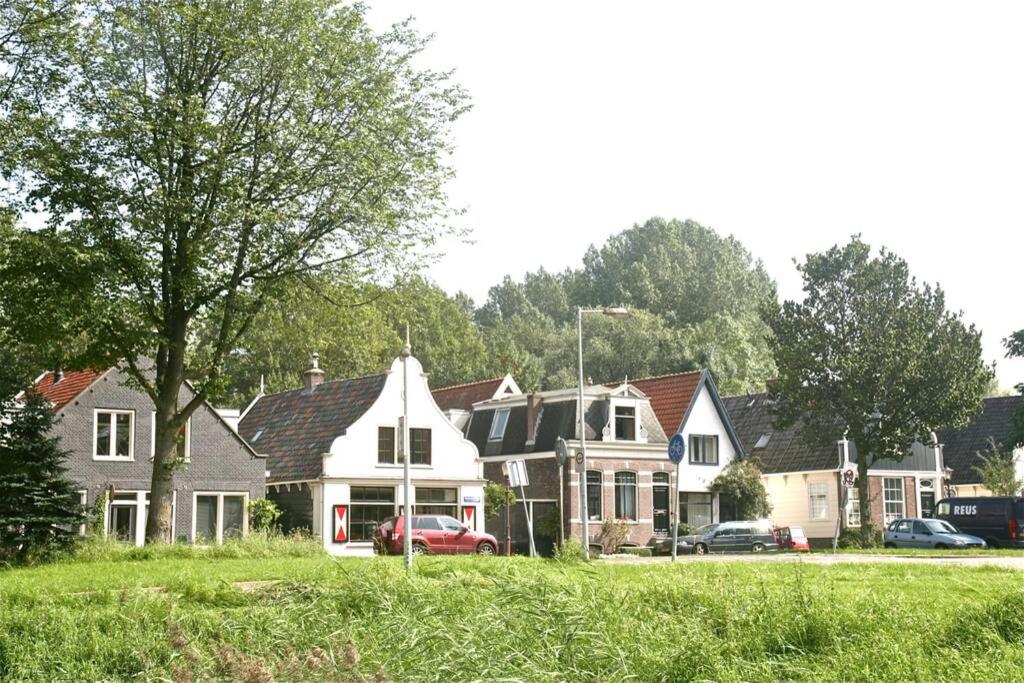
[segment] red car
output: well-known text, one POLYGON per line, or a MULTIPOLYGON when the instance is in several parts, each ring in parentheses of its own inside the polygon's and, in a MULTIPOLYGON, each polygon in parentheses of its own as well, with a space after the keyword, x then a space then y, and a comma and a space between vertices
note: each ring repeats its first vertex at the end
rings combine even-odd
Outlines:
MULTIPOLYGON (((489 534, 473 531, 452 517, 443 515, 412 515, 412 551, 414 555, 433 554, 465 554, 496 555, 498 546, 496 538, 489 534)), ((379 527, 374 538, 375 547, 381 554, 402 554, 406 519, 403 515, 386 519, 379 527)))
POLYGON ((798 527, 783 527, 777 529, 777 533, 780 549, 784 550, 801 551, 810 551, 809 543, 802 528, 798 527))

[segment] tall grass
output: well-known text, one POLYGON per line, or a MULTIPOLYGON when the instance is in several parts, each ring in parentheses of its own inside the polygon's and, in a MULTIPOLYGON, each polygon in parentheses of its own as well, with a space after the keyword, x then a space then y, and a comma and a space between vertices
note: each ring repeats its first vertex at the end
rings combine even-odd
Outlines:
MULTIPOLYGON (((209 571, 168 582, 162 592, 131 589, 69 595, 47 573, 21 570, 16 591, 5 591, 0 578, 0 680, 169 678, 180 681, 213 677, 241 680, 390 680, 410 681, 519 680, 535 681, 840 680, 1017 680, 1024 669, 1024 586, 1020 572, 911 565, 816 566, 795 564, 687 563, 679 565, 584 565, 520 559, 427 557, 407 573, 396 558, 349 560, 296 558, 290 579, 248 591, 218 578, 217 562, 205 563, 209 571)), ((136 563, 140 574, 156 568, 166 560, 136 563)), ((107 565, 82 563, 81 572, 107 565)))
POLYGON ((228 539, 223 543, 205 546, 183 543, 137 546, 98 537, 89 538, 76 545, 73 550, 63 557, 64 561, 82 562, 155 560, 166 559, 231 559, 244 558, 253 559, 277 557, 299 557, 319 555, 324 553, 321 543, 307 534, 294 534, 284 535, 277 533, 253 532, 244 537, 228 539))

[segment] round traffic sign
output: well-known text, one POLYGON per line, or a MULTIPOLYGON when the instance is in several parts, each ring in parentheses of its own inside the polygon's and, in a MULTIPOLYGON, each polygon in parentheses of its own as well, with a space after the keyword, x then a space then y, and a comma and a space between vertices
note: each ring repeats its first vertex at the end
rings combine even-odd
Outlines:
POLYGON ((575 456, 575 461, 577 465, 582 465, 584 460, 584 457, 582 451, 578 451, 575 456))
POLYGON ((668 446, 668 455, 671 462, 677 465, 682 462, 685 452, 685 443, 682 435, 677 433, 671 439, 668 446))

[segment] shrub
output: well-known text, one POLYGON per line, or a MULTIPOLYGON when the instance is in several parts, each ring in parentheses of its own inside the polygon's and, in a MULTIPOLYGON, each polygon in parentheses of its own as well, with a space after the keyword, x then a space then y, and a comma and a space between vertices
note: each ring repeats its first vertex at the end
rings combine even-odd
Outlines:
POLYGON ((881 529, 870 525, 869 534, 869 540, 865 541, 862 528, 847 528, 842 531, 838 540, 837 547, 845 549, 864 549, 879 548, 883 546, 884 539, 884 535, 881 529))
POLYGON ((180 559, 203 558, 216 559, 225 558, 229 559, 315 556, 324 553, 321 543, 307 533, 297 532, 286 535, 269 532, 254 532, 244 537, 226 540, 222 545, 200 546, 178 543, 137 546, 101 537, 93 537, 79 544, 63 557, 68 560, 89 562, 94 561, 132 561, 176 558, 180 559))
POLYGON ((615 552, 618 547, 622 544, 628 535, 629 529, 628 521, 621 519, 614 519, 609 517, 603 521, 600 540, 605 552, 615 552))
POLYGON ((277 527, 277 520, 281 517, 282 512, 278 506, 271 500, 264 498, 258 498, 250 501, 248 505, 250 529, 255 532, 269 532, 277 527))
POLYGON ((558 562, 567 563, 583 562, 584 558, 584 549, 581 541, 575 538, 567 538, 560 546, 556 546, 553 554, 552 559, 558 562))
POLYGON ((767 517, 772 512, 761 471, 755 460, 736 460, 718 475, 709 487, 709 491, 731 499, 735 502, 738 519, 758 519, 767 517))

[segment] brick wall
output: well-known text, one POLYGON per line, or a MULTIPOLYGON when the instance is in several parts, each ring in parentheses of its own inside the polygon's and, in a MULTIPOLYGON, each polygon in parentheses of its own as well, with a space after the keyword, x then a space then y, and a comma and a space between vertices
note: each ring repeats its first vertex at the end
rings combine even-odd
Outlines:
MULTIPOLYGON (((69 454, 66 464, 69 478, 87 491, 89 507, 112 484, 116 490, 149 490, 152 476, 152 400, 143 392, 123 386, 125 377, 115 369, 61 410, 55 432, 61 439, 61 445, 69 454), (134 414, 134 457, 132 461, 93 461, 94 413, 96 409, 131 410, 134 414)), ((175 521, 175 537, 191 536, 193 493, 197 491, 224 492, 248 492, 250 499, 264 497, 266 459, 253 457, 240 440, 207 405, 203 405, 191 416, 190 461, 183 471, 176 472, 173 479, 177 497, 175 521)), ((183 386, 180 398, 183 402, 191 398, 191 391, 183 386)))

